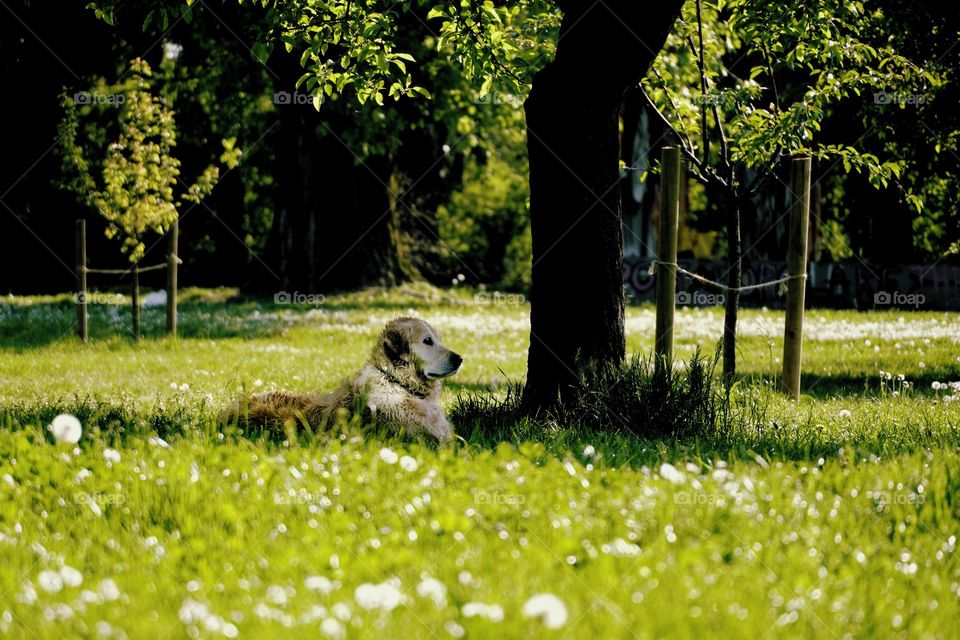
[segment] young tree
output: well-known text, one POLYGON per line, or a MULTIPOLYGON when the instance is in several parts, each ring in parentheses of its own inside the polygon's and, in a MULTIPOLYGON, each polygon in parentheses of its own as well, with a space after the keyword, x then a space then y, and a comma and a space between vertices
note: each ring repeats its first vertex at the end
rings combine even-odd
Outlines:
POLYGON ((783 5, 757 0, 696 0, 690 3, 642 87, 650 108, 673 132, 696 178, 720 196, 725 217, 728 268, 723 344, 723 373, 728 385, 733 381, 736 369, 736 330, 742 269, 741 213, 747 204, 775 179, 782 160, 791 155, 807 155, 865 175, 877 189, 896 184, 906 201, 919 210, 921 201, 898 185, 905 164, 898 160, 883 161, 853 145, 832 144, 819 135, 821 123, 832 108, 858 102, 874 102, 877 95, 916 93, 937 82, 936 76, 921 69, 888 46, 874 46, 862 41, 883 15, 868 11, 862 2, 823 0, 783 5))
MULTIPOLYGON (((96 209, 108 223, 106 235, 120 238, 122 250, 135 265, 144 254, 144 236, 151 231, 162 235, 178 219, 182 201, 198 203, 211 192, 219 176, 219 168, 209 165, 194 184, 187 186, 179 183, 180 161, 171 155, 176 143, 176 130, 173 112, 153 90, 151 68, 144 60, 136 59, 130 63, 128 79, 112 86, 101 83, 90 91, 62 96, 64 115, 60 129, 62 162, 65 176, 62 186, 75 193, 82 203, 96 209), (96 141, 104 145, 108 130, 114 128, 117 132, 116 140, 106 145, 102 159, 91 161, 101 169, 99 184, 91 169, 90 149, 96 141), (88 119, 82 133, 80 128, 82 116, 90 116, 95 109, 101 112, 117 109, 113 127, 100 128, 88 119), (174 194, 177 190, 182 191, 178 199, 174 194)), ((233 149, 233 141, 224 141, 225 151, 221 159, 230 166, 237 161, 239 152, 233 149)))

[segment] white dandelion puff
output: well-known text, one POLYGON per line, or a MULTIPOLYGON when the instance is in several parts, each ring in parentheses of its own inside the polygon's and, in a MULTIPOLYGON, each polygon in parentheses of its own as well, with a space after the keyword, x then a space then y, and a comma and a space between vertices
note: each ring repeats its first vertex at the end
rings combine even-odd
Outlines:
POLYGON ((76 587, 83 583, 83 577, 80 571, 70 566, 64 565, 60 570, 60 576, 65 586, 76 587))
POLYGON ((659 475, 666 480, 674 484, 682 484, 686 482, 686 478, 684 474, 669 463, 663 463, 659 470, 659 475))
POLYGON ((357 587, 354 594, 355 599, 358 605, 363 608, 369 610, 378 609, 384 611, 390 611, 398 606, 404 598, 398 589, 388 582, 378 584, 364 583, 357 587))
POLYGON ((326 636, 338 640, 344 638, 346 634, 345 626, 340 621, 335 618, 327 618, 321 623, 320 628, 321 632, 326 636))
POLYGON ((534 595, 527 600, 523 607, 522 612, 524 617, 533 618, 539 618, 546 627, 552 629, 557 629, 561 627, 566 623, 568 616, 568 612, 564 603, 555 595, 548 593, 540 593, 534 595))
POLYGON ((38 575, 37 582, 38 586, 43 590, 52 593, 56 593, 62 590, 64 585, 64 581, 59 572, 48 570, 44 570, 38 575))
POLYGON ((106 601, 113 601, 119 599, 121 595, 121 593, 116 583, 113 579, 108 578, 101 581, 98 588, 98 592, 101 598, 106 601))
POLYGON ((465 618, 477 617, 481 617, 493 622, 499 622, 503 620, 504 616, 504 610, 500 605, 494 604, 488 604, 481 602, 468 602, 460 609, 465 618))
POLYGON ((444 584, 435 578, 430 577, 426 577, 416 586, 416 592, 418 596, 431 599, 439 609, 446 605, 446 588, 444 584))
POLYGON ((333 591, 336 587, 334 583, 325 576, 315 575, 306 577, 304 582, 307 589, 325 595, 333 591))
POLYGON ((82 434, 82 426, 79 420, 74 416, 70 414, 60 414, 54 418, 48 428, 57 442, 69 444, 75 444, 79 441, 82 434))

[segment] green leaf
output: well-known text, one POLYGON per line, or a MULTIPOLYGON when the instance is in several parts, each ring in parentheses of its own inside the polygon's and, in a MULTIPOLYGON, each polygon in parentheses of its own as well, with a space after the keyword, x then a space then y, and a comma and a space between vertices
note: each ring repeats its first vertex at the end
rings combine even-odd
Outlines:
POLYGON ((252 47, 251 51, 255 59, 262 64, 266 64, 266 63, 270 56, 271 48, 268 44, 262 41, 256 41, 252 47))
POLYGON ((479 97, 484 98, 489 92, 493 82, 493 77, 488 77, 484 79, 484 80, 480 88, 479 97))

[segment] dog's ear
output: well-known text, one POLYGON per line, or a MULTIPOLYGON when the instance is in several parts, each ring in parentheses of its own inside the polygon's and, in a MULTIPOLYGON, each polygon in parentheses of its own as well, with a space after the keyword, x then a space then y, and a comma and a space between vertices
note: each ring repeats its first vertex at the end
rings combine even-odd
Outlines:
POLYGON ((409 342, 404 332, 400 329, 396 327, 390 327, 383 333, 383 349, 386 356, 391 362, 398 363, 403 362, 409 351, 409 342))

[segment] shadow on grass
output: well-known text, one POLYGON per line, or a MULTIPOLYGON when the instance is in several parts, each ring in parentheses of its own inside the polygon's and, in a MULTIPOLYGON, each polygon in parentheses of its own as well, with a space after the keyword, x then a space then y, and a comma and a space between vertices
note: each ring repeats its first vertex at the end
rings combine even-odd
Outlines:
MULTIPOLYGON (((804 372, 801 383, 801 394, 818 399, 827 399, 837 397, 874 397, 881 393, 881 383, 878 375, 865 380, 863 376, 848 374, 832 374, 826 375, 804 372)), ((960 380, 960 370, 956 367, 931 367, 924 370, 922 374, 909 376, 908 380, 911 385, 910 393, 916 395, 938 395, 933 388, 933 382, 946 382, 960 380)), ((890 394, 893 390, 893 382, 889 380, 886 384, 886 392, 890 394)))
MULTIPOLYGON (((229 296, 190 295, 178 305, 178 337, 185 339, 225 339, 232 338, 253 339, 272 336, 290 326, 290 317, 296 322, 310 322, 311 312, 320 311, 324 314, 353 311, 394 311, 399 315, 408 313, 412 310, 436 311, 438 304, 464 305, 465 301, 458 298, 380 298, 336 301, 319 305, 297 304, 278 304, 271 298, 233 295, 229 296), (284 312, 288 318, 281 318, 276 312, 284 312)), ((9 305, 0 319, 0 344, 3 348, 18 352, 45 347, 55 343, 77 341, 76 307, 72 295, 59 295, 28 303, 9 305)), ((117 304, 89 304, 88 309, 88 329, 90 342, 132 339, 130 306, 117 304)), ((141 333, 144 340, 161 339, 166 336, 165 307, 141 308, 141 333)), ((96 294, 112 296, 118 294, 96 294)))
MULTIPOLYGON (((853 424, 844 428, 826 426, 803 416, 785 423, 767 419, 764 408, 756 399, 740 400, 720 422, 699 424, 696 431, 678 435, 649 432, 645 423, 615 424, 579 419, 569 413, 560 421, 556 416, 535 418, 516 416, 509 405, 485 393, 464 400, 475 410, 471 418, 455 411, 451 420, 463 442, 449 446, 475 453, 510 446, 521 457, 571 459, 608 468, 657 466, 665 462, 711 466, 717 461, 743 461, 764 465, 779 461, 816 464, 818 460, 868 461, 960 446, 960 424, 946 423, 935 425, 920 412, 895 425, 853 424)), ((93 439, 119 446, 127 437, 159 436, 175 447, 178 441, 200 438, 208 442, 249 442, 271 447, 302 446, 319 448, 332 440, 370 441, 379 445, 400 446, 415 442, 435 447, 434 442, 394 436, 352 419, 347 430, 318 432, 259 429, 242 430, 216 424, 220 408, 176 400, 159 401, 150 408, 136 410, 131 399, 68 398, 41 404, 12 404, 0 407, 0 429, 15 431, 31 427, 45 427, 60 413, 74 414, 85 427, 81 447, 93 439)))
MULTIPOLYGON (((179 306, 178 337, 182 339, 254 339, 272 336, 287 328, 288 324, 277 318, 272 318, 260 308, 255 306, 224 307, 218 304, 184 304, 179 306)), ((30 304, 8 314, 0 324, 0 345, 6 350, 21 352, 42 348, 53 344, 74 342, 78 345, 75 305, 70 300, 30 304)), ((91 343, 132 340, 130 308, 112 305, 89 305, 88 339, 91 343)), ((141 309, 141 339, 147 341, 166 338, 166 314, 161 306, 141 309)))

